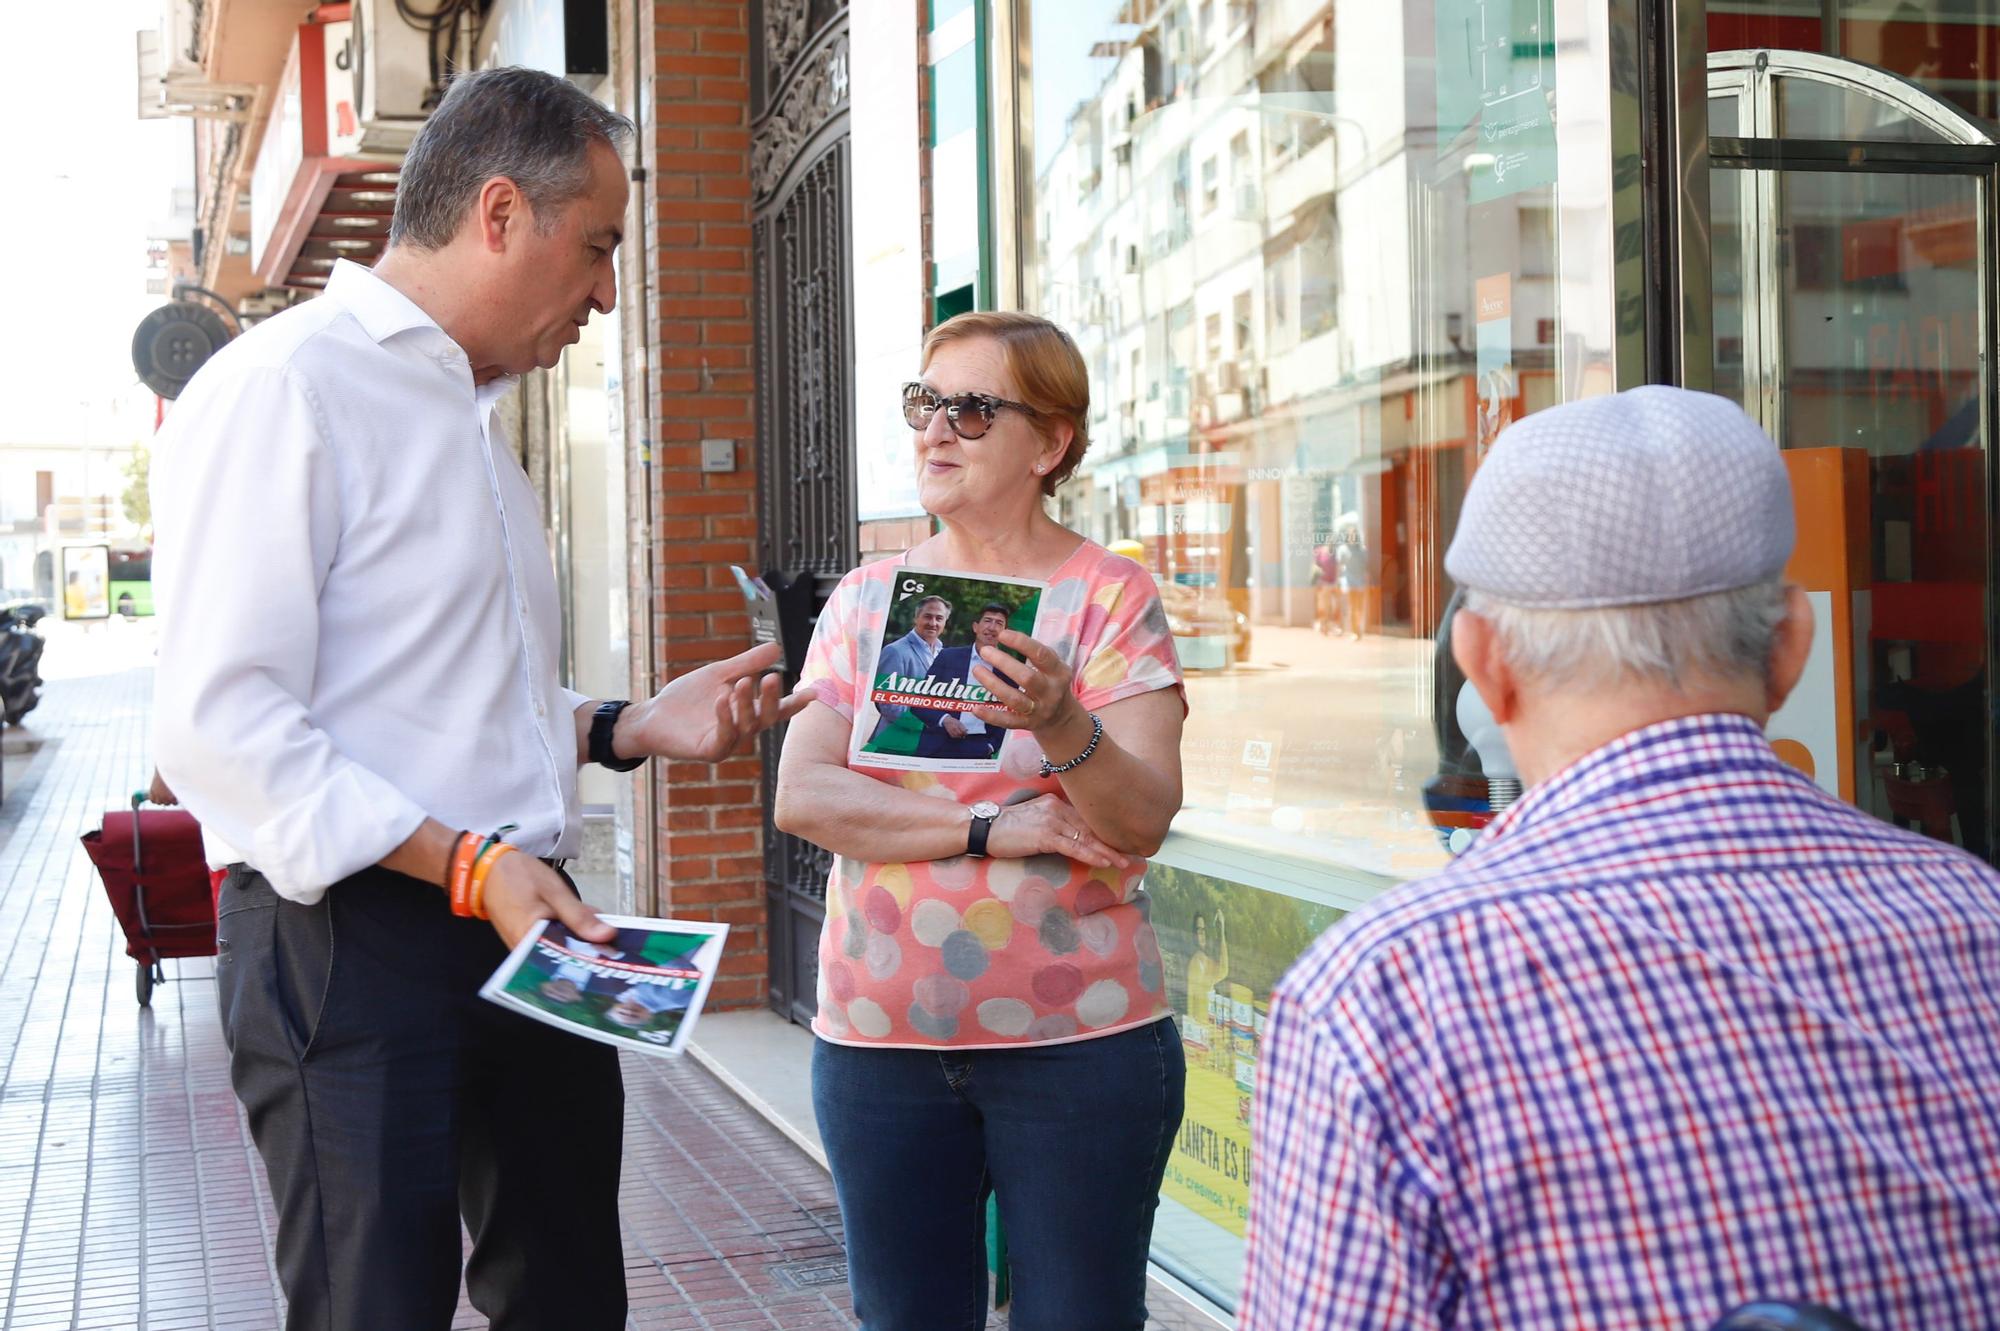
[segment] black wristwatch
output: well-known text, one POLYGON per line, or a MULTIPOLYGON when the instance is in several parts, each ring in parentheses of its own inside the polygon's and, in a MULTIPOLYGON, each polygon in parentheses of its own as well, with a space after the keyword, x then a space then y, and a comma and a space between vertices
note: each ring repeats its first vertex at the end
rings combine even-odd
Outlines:
POLYGON ((971 821, 968 833, 967 856, 986 858, 988 837, 994 821, 1000 815, 1001 807, 992 801, 980 801, 970 805, 971 821))
POLYGON ((600 703, 595 710, 588 738, 589 760, 615 772, 626 772, 636 769, 646 761, 645 755, 629 759, 621 759, 616 756, 613 746, 613 734, 618 717, 629 704, 628 700, 613 700, 600 703))

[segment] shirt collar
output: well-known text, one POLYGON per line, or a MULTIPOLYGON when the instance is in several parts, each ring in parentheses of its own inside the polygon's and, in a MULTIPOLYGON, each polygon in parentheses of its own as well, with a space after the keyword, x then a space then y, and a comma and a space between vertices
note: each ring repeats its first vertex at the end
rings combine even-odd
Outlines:
MULTIPOLYGON (((330 298, 355 317, 362 328, 379 346, 400 334, 416 330, 428 331, 443 348, 433 358, 463 366, 469 378, 471 366, 462 348, 425 311, 395 287, 364 266, 344 259, 335 262, 322 298, 330 298)), ((502 375, 477 388, 475 396, 482 405, 489 407, 518 383, 519 375, 502 375)))
POLYGON ((432 318, 400 291, 365 267, 349 260, 340 259, 333 266, 324 294, 352 314, 371 338, 380 343, 400 333, 418 328, 429 329, 448 337, 432 318))
POLYGON ((1765 769, 1797 774, 1777 757, 1759 725, 1742 714, 1714 713, 1675 718, 1633 730, 1579 758, 1535 786, 1488 827, 1478 840, 1484 846, 1597 800, 1648 785, 1727 770, 1765 769))

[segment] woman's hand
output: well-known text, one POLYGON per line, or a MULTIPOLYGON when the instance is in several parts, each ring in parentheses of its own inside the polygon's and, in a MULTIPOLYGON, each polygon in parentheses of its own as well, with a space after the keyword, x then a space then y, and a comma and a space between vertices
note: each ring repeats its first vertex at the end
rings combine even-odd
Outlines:
POLYGON ((1081 719, 1086 732, 1089 728, 1087 716, 1073 691, 1074 672, 1054 651, 1023 632, 1002 630, 999 642, 1018 651, 1025 660, 1018 660, 996 647, 981 647, 978 652, 987 665, 974 667, 974 676, 998 701, 997 705, 977 707, 974 712, 989 725, 1034 731, 1038 736, 1063 733, 1081 719))
POLYGON ((1025 858, 1040 854, 1055 854, 1098 867, 1129 868, 1131 860, 1096 836, 1076 809, 1058 795, 1046 794, 1029 801, 1004 807, 991 826, 987 842, 987 855, 993 858, 1025 858))

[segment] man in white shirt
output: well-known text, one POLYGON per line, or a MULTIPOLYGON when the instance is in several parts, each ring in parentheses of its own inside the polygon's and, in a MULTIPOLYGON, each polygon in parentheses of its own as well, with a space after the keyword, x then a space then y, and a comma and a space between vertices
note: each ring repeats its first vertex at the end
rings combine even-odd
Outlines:
POLYGON ((212 860, 233 866, 220 901, 218 989, 233 1070, 278 1206, 277 1260, 292 1329, 447 1328, 458 1298, 461 1216, 474 1239, 465 1284, 495 1327, 622 1328, 626 1306, 617 1212, 623 1098, 615 1052, 477 1000, 479 986, 534 919, 556 917, 583 938, 613 939, 556 866, 580 845, 576 768, 587 759, 627 771, 650 756, 719 761, 780 717, 772 645, 688 673, 649 701, 599 703, 561 687, 559 601, 533 491, 492 413, 519 373, 553 365, 593 312, 609 313, 628 186, 617 148, 633 127, 559 78, 509 68, 460 77, 424 126, 403 165, 389 250, 374 271, 341 263, 320 298, 264 322, 222 351, 190 384, 159 438, 152 481, 162 633, 156 688, 156 757, 162 776, 206 828, 212 860), (492 923, 453 915, 443 884, 458 832, 511 826, 483 897, 492 923))
MULTIPOLYGON (((925 726, 916 751, 918 756, 958 759, 989 759, 994 755, 1003 736, 993 732, 975 714, 919 708, 912 709, 925 726)), ((972 673, 973 667, 987 664, 975 654, 978 648, 998 646, 1000 634, 1006 629, 1011 614, 1007 606, 991 602, 983 607, 973 623, 973 643, 964 646, 942 648, 932 660, 928 677, 982 687, 972 673)))
MULTIPOLYGON (((927 596, 916 606, 911 631, 882 647, 875 670, 877 680, 890 673, 917 679, 925 678, 942 645, 942 636, 952 611, 950 603, 940 596, 927 596)), ((909 709, 899 704, 879 705, 875 735, 879 736, 909 709)))

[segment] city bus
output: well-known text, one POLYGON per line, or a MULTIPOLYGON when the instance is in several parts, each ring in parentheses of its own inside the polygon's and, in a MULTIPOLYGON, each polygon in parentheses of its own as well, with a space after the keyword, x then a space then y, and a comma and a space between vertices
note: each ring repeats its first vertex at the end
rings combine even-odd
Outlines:
POLYGON ((151 578, 152 549, 148 546, 114 547, 109 552, 109 597, 112 612, 130 618, 153 615, 154 611, 151 578))

